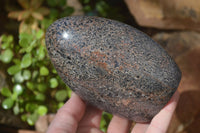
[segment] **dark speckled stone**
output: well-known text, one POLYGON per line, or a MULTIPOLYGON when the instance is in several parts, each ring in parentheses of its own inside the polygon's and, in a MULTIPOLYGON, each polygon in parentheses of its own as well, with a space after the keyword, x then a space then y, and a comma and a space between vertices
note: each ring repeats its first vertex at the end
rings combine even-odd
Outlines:
POLYGON ((83 99, 93 105, 101 109, 119 116, 124 117, 137 122, 148 122, 164 107, 176 90, 181 78, 181 73, 176 64, 163 48, 145 34, 130 26, 116 21, 97 17, 75 16, 60 19, 53 23, 48 29, 46 35, 46 44, 51 59, 58 73, 67 85, 83 99))

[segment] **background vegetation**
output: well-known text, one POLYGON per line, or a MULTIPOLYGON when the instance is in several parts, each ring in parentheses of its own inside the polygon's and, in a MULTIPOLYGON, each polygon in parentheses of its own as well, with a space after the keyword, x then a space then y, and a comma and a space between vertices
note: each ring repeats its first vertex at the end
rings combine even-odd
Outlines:
MULTIPOLYGON (((20 116, 22 120, 33 127, 39 116, 45 115, 48 113, 55 113, 67 100, 70 96, 71 90, 65 85, 57 74, 49 59, 45 45, 45 31, 52 22, 59 18, 72 15, 75 10, 74 7, 67 5, 67 0, 21 0, 13 1, 9 0, 4 2, 5 6, 5 11, 7 11, 7 15, 9 22, 2 32, 0 39, 0 53, 1 71, 5 72, 7 85, 0 89, 1 101, 2 108, 6 110, 12 110, 14 114, 20 116)), ((118 7, 119 1, 109 0, 98 0, 94 1, 90 0, 80 0, 83 6, 83 12, 87 15, 91 15, 100 16, 127 22, 128 17, 122 14, 123 10, 118 7)), ((104 112, 102 116, 101 128, 105 132, 108 124, 113 115, 104 112)))

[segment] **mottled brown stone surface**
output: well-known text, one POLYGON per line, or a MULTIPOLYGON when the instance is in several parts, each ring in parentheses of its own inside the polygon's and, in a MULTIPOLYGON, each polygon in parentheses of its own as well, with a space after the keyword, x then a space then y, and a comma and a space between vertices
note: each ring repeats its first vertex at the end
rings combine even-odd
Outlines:
POLYGON ((155 114, 159 112, 169 100, 173 94, 175 92, 181 78, 181 73, 176 64, 163 48, 146 35, 134 28, 128 25, 112 20, 96 17, 77 16, 75 17, 68 17, 60 19, 53 23, 48 29, 46 35, 46 43, 49 54, 52 61, 59 74, 65 83, 83 99, 89 103, 101 109, 119 116, 124 117, 137 122, 149 122, 155 114))
POLYGON ((161 29, 180 29, 184 30, 187 29, 191 30, 200 31, 200 1, 198 0, 124 0, 126 3, 130 11, 138 23, 138 24, 142 26, 153 27, 161 29))

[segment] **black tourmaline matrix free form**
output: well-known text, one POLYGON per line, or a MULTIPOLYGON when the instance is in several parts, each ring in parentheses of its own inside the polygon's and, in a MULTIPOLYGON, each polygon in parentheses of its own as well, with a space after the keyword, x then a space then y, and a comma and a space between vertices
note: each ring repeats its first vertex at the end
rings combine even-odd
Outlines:
POLYGON ((75 16, 71 17, 65 17, 54 22, 48 29, 46 33, 46 44, 50 58, 60 76, 67 85, 85 101, 103 110, 122 117, 138 122, 149 122, 168 102, 178 87, 181 77, 181 73, 177 65, 163 48, 149 37, 147 35, 128 25, 117 21, 98 17, 80 16, 75 16))

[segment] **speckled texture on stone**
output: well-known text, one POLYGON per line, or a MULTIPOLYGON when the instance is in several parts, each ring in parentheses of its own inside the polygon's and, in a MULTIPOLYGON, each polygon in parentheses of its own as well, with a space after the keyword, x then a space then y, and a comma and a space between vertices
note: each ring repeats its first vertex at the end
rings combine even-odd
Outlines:
POLYGON ((116 21, 98 17, 76 16, 71 17, 66 17, 58 20, 49 27, 46 34, 46 44, 51 60, 59 74, 65 83, 83 99, 89 103, 101 109, 116 115, 138 122, 148 122, 164 107, 178 87, 181 77, 181 73, 175 62, 171 58, 164 49, 145 34, 130 26, 116 21))

